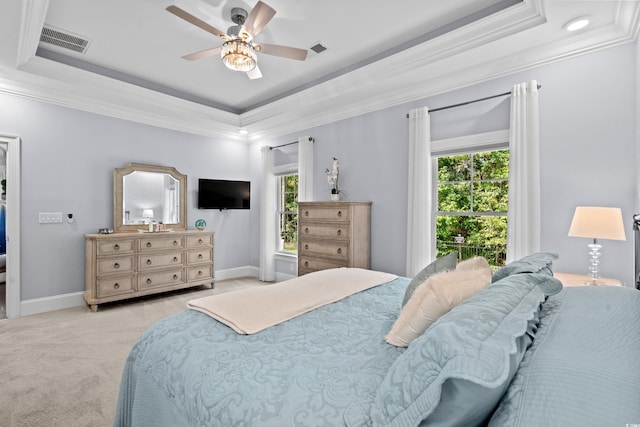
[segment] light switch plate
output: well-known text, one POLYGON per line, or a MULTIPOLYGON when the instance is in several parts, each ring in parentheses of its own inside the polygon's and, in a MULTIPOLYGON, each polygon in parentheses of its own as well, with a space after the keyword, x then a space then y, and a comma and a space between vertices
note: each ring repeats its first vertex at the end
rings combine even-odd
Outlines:
POLYGON ((39 223, 43 224, 58 223, 62 223, 62 213, 60 212, 39 212, 39 223))

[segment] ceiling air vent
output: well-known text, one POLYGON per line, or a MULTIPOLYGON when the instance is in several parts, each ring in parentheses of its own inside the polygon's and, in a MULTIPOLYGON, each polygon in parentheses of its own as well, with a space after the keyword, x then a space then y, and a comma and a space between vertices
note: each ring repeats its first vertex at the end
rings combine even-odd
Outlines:
POLYGON ((311 50, 318 54, 328 49, 325 46, 318 42, 319 43, 317 43, 310 47, 311 50))
POLYGON ((45 25, 42 30, 40 38, 40 42, 59 47, 65 49, 74 51, 79 53, 84 54, 89 44, 89 40, 79 35, 53 28, 45 25))

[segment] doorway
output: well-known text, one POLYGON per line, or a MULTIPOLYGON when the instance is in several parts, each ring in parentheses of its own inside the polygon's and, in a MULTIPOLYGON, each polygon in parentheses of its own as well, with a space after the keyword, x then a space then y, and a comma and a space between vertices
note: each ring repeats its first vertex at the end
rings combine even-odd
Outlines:
MULTIPOLYGON (((2 202, 4 206, 5 220, 5 255, 4 299, 6 306, 4 314, 7 318, 20 317, 20 199, 20 190, 21 140, 17 137, 0 135, 0 147, 5 153, 4 159, 6 194, 2 202)), ((2 164, 0 164, 0 175, 2 172, 2 164)))

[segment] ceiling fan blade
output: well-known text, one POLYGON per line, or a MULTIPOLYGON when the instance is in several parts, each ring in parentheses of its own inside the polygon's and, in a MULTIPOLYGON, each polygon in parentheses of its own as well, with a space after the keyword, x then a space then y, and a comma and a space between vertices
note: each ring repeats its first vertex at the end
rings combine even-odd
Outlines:
POLYGON ((267 24, 272 19, 276 12, 275 10, 262 1, 258 1, 255 7, 250 11, 244 24, 244 29, 251 37, 255 37, 267 24))
POLYGON ((259 51, 263 53, 286 58, 291 59, 303 61, 307 58, 307 50, 292 47, 263 43, 259 43, 260 49, 259 51))
POLYGON ((174 5, 170 5, 165 9, 169 12, 198 27, 216 36, 226 40, 229 37, 224 33, 209 24, 194 16, 182 9, 174 5))
POLYGON ((256 64, 255 68, 254 68, 246 73, 249 78, 249 79, 253 80, 254 79, 262 78, 262 74, 258 66, 256 64))
POLYGON ((221 46, 216 48, 212 48, 193 53, 186 55, 182 56, 182 58, 188 60, 192 61, 204 58, 213 56, 217 54, 220 54, 221 50, 221 46))

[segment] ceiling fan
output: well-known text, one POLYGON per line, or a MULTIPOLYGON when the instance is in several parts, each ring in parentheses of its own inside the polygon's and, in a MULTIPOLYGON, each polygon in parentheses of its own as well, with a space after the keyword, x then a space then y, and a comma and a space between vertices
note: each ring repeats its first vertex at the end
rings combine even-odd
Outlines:
POLYGON ((223 62, 231 70, 247 72, 249 79, 255 79, 263 77, 257 64, 257 52, 296 60, 305 61, 307 54, 307 50, 293 47, 254 42, 254 39, 273 17, 276 11, 261 0, 254 7, 249 13, 244 9, 237 7, 231 9, 231 19, 236 25, 229 27, 226 34, 175 5, 167 6, 167 11, 196 26, 224 40, 223 46, 208 49, 183 56, 182 58, 189 60, 195 60, 220 54, 223 62))

